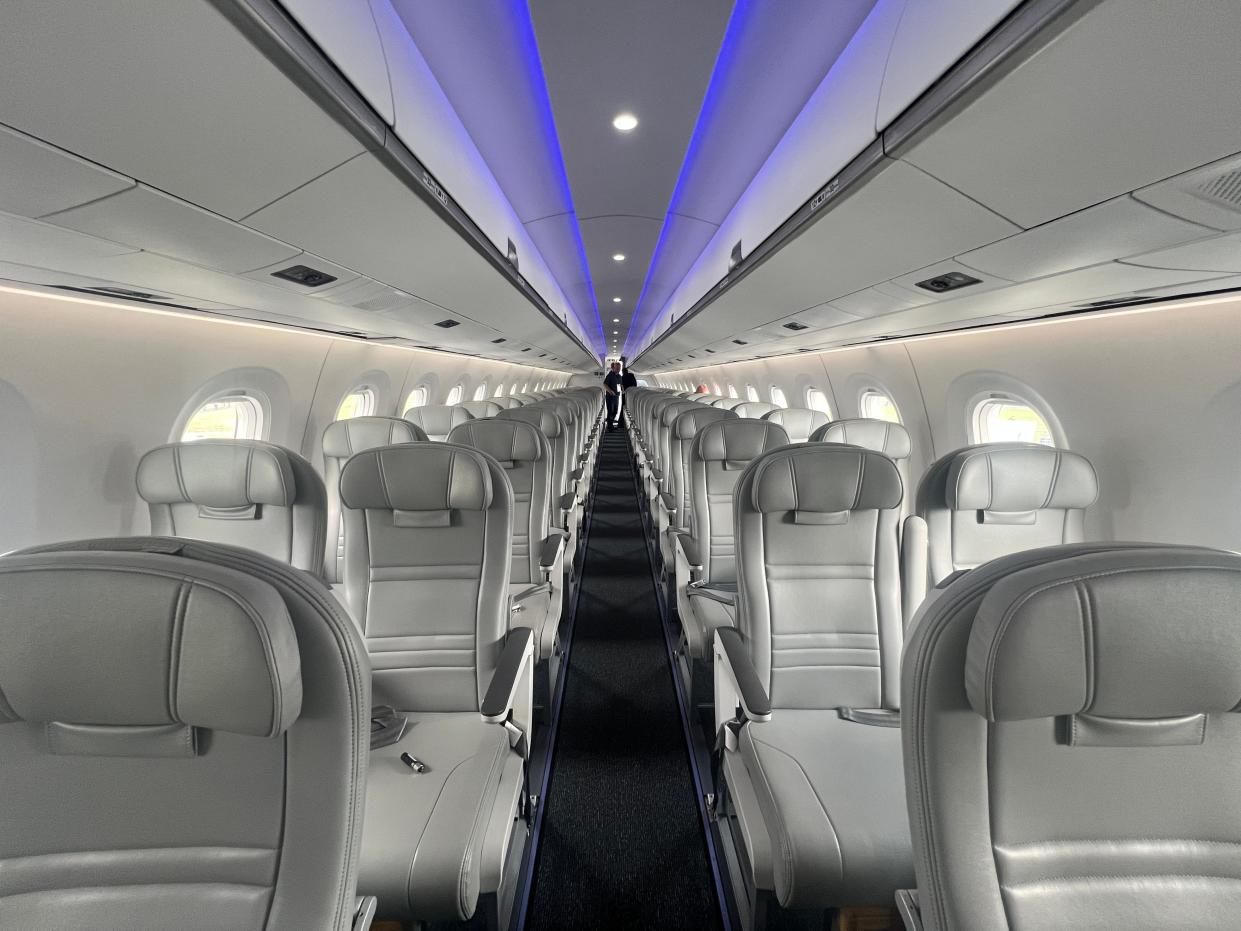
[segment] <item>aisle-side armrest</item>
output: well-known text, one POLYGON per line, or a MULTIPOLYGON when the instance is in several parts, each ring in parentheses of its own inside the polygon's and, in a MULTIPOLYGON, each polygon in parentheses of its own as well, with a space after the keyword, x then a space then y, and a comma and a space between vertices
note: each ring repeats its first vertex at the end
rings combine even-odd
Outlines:
POLYGON ((723 627, 715 629, 713 645, 715 666, 717 717, 722 714, 730 714, 738 703, 746 717, 751 721, 762 722, 770 720, 772 712, 770 701, 765 688, 760 680, 739 632, 732 628, 723 627))
POLYGON ((355 901, 355 907, 352 931, 369 931, 376 916, 377 910, 377 898, 373 896, 358 896, 355 901))
POLYGON ((666 512, 670 515, 675 515, 677 511, 676 503, 674 497, 671 493, 661 492, 659 496, 661 504, 666 512))
POLYGON ((557 532, 550 535, 543 541, 540 554, 540 569, 545 581, 549 579, 562 558, 567 538, 561 533, 557 532))
POLYGON ((694 573, 701 573, 703 569, 702 559, 695 539, 689 533, 677 533, 676 541, 685 557, 689 569, 694 573))
MULTIPOLYGON (((480 707, 480 713, 484 720, 490 723, 504 724, 512 715, 516 719, 523 710, 523 705, 532 701, 532 691, 533 682, 531 672, 534 660, 534 632, 526 627, 515 627, 509 632, 497 662, 492 679, 480 707), (531 692, 529 697, 522 694, 523 688, 531 692)), ((519 727, 529 722, 515 720, 519 727)))

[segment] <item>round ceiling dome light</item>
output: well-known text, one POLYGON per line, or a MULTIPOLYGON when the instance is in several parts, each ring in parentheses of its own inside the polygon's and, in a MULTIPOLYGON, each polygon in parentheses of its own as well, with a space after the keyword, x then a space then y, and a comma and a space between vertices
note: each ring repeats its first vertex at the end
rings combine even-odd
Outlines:
POLYGON ((627 133, 632 131, 638 126, 638 119, 632 113, 626 112, 622 112, 614 117, 612 124, 614 128, 618 131, 627 133))
POLYGON ((625 254, 621 253, 617 253, 612 256, 613 261, 620 263, 626 260, 625 254))
POLYGON ((622 300, 621 297, 617 296, 612 298, 612 302, 615 304, 619 304, 622 300))

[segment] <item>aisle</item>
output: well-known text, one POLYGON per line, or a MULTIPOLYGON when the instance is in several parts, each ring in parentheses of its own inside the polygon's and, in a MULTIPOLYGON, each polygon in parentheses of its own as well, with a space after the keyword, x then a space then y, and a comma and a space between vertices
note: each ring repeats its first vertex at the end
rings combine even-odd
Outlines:
POLYGON ((718 928, 721 924, 645 544, 626 439, 619 429, 603 439, 589 540, 582 572, 581 588, 527 929, 607 928, 718 928))

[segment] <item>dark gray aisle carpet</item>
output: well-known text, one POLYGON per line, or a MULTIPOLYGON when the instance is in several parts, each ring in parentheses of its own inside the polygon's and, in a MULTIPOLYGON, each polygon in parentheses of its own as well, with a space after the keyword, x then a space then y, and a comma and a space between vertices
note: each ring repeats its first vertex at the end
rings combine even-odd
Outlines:
POLYGON ((630 928, 709 929, 721 926, 645 544, 627 443, 620 429, 604 438, 575 628, 527 927, 534 929, 630 928))

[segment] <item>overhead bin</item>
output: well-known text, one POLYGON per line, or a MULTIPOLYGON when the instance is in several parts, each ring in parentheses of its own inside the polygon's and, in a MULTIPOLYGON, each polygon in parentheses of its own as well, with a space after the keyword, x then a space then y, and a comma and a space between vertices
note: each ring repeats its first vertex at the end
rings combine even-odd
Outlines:
POLYGON ((1241 56, 1237 56, 1236 37, 1241 34, 1241 4, 1229 2, 1162 2, 1158 0, 1105 0, 1090 8, 1052 41, 931 131, 896 154, 1027 229, 1239 151, 1241 118, 1241 56))
POLYGON ((113 194, 134 186, 132 179, 106 169, 0 124, 0 211, 27 217, 40 217, 113 194))
POLYGON ((123 3, 7 3, 0 38, 0 122, 226 217, 238 219, 363 151, 364 145, 262 56, 212 4, 198 0, 127 0, 123 3))

